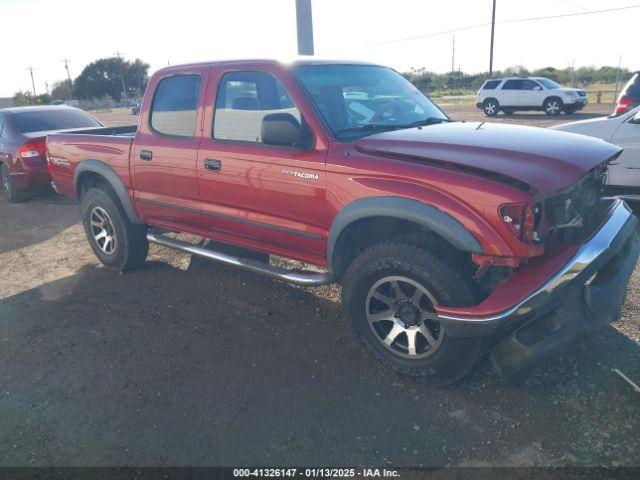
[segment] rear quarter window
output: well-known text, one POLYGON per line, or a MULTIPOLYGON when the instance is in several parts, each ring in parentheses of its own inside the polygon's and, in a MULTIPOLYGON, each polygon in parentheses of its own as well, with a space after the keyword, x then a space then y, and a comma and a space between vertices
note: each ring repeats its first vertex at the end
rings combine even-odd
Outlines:
POLYGON ((482 88, 484 90, 495 90, 501 82, 501 80, 489 80, 491 81, 487 81, 482 88))
POLYGON ((193 75, 182 75, 164 78, 158 84, 155 91, 151 108, 149 124, 152 130, 162 135, 185 138, 194 137, 197 119, 197 111, 202 83, 201 75, 193 75))

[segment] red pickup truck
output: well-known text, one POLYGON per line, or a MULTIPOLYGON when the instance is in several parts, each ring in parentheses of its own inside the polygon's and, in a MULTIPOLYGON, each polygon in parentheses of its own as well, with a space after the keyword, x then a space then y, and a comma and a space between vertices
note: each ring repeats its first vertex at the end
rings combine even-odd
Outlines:
POLYGON ((273 61, 232 61, 193 64, 162 69, 151 78, 142 104, 138 126, 115 128, 95 134, 55 134, 47 136, 47 153, 54 187, 59 193, 78 199, 88 240, 101 263, 120 271, 142 266, 151 242, 309 286, 342 281, 345 314, 357 338, 383 363, 401 373, 422 376, 434 383, 447 383, 463 377, 483 354, 490 353, 497 370, 516 380, 553 353, 619 318, 627 286, 640 250, 635 217, 621 200, 601 197, 608 162, 618 157, 622 149, 597 139, 544 129, 473 122, 455 122, 393 69, 365 63, 318 61, 311 59, 286 64, 273 61), (248 250, 299 260, 321 267, 310 271, 288 270, 251 255, 233 256, 174 238, 170 232, 187 232, 248 250))

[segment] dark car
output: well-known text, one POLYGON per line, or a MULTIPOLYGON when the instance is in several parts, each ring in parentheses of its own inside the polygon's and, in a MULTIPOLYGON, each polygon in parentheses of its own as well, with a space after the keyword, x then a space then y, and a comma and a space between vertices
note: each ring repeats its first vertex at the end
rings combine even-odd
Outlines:
POLYGON ((66 106, 35 106, 0 109, 0 175, 3 193, 11 203, 25 199, 34 188, 39 186, 48 185, 51 179, 47 167, 45 151, 46 147, 45 140, 48 133, 55 131, 103 126, 94 117, 80 109, 66 106))
POLYGON ((615 116, 623 114, 640 105, 640 71, 639 71, 634 73, 634 74, 622 90, 618 98, 614 113, 615 116))

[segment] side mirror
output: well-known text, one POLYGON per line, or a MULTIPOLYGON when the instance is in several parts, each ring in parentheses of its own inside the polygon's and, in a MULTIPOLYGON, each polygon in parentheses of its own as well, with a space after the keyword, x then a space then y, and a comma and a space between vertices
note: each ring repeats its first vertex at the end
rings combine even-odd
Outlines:
POLYGON ((535 86, 534 89, 536 91, 541 91, 542 89, 543 88, 539 86, 535 86))
POLYGON ((272 113, 264 116, 262 122, 261 135, 263 144, 281 146, 296 147, 306 149, 310 147, 310 133, 305 124, 301 125, 299 121, 290 113, 272 113))

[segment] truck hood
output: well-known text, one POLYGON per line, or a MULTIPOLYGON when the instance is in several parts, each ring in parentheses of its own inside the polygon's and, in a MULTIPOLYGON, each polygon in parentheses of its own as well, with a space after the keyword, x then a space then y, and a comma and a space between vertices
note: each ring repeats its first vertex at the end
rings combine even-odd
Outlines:
POLYGON ((547 194, 564 189, 575 183, 594 167, 617 156, 623 150, 602 140, 581 135, 533 127, 481 122, 452 122, 417 128, 391 131, 368 136, 356 141, 354 147, 364 153, 408 160, 430 162, 447 168, 462 169, 495 178, 511 179, 525 184, 543 194, 547 194))

